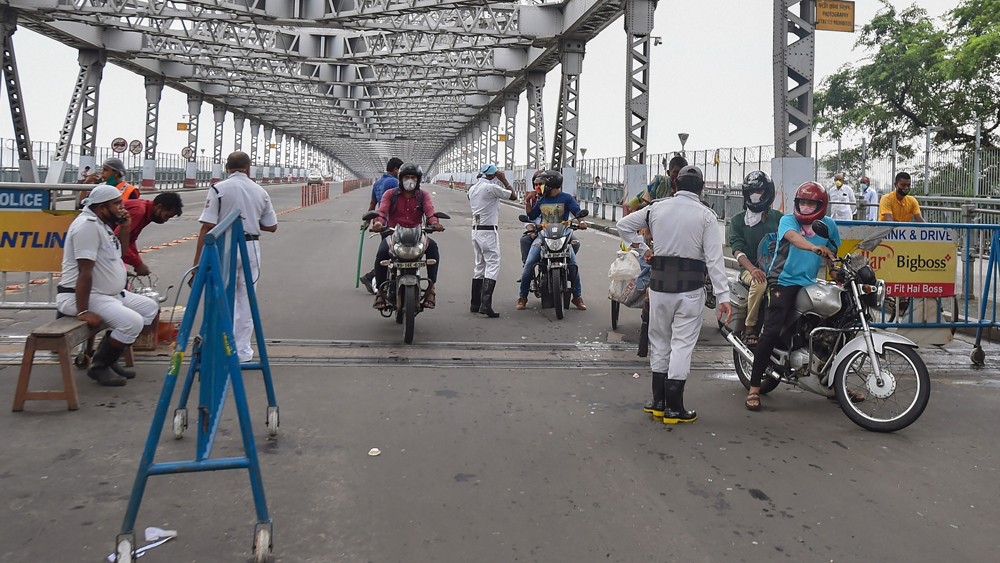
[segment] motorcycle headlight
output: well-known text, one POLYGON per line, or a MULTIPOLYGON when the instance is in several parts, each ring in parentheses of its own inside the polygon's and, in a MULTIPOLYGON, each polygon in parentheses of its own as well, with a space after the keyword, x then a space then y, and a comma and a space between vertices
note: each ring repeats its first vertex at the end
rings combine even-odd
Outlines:
POLYGON ((557 238, 543 238, 544 242, 546 246, 550 251, 557 252, 561 250, 565 245, 565 239, 557 238))
POLYGON ((393 244, 392 251, 395 256, 403 260, 414 260, 423 255, 426 247, 426 243, 422 241, 414 245, 406 245, 399 243, 393 244))

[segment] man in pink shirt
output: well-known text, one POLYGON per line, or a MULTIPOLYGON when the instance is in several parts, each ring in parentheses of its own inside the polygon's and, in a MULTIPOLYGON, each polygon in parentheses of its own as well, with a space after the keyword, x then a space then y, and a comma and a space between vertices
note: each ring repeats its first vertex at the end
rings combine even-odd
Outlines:
MULTIPOLYGON (((380 216, 372 220, 371 228, 372 232, 379 232, 386 226, 391 227, 400 226, 408 228, 420 226, 425 216, 428 224, 436 231, 444 230, 438 219, 433 216, 435 212, 430 194, 419 188, 423 172, 417 164, 405 163, 398 170, 399 185, 383 194, 377 211, 380 216)), ((381 309, 386 305, 382 284, 388 279, 388 267, 380 264, 390 258, 388 242, 388 237, 383 237, 375 259, 376 286, 378 287, 374 308, 381 309)), ((436 260, 434 264, 428 264, 427 269, 429 284, 424 296, 423 308, 434 309, 436 295, 434 290, 440 261, 438 247, 434 239, 429 239, 425 258, 436 260)))

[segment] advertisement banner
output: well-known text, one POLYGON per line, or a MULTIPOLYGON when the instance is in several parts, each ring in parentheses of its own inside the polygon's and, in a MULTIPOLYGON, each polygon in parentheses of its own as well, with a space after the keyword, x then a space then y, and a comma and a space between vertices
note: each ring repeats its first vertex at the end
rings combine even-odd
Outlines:
MULTIPOLYGON (((893 229, 872 252, 858 251, 867 258, 877 277, 885 280, 887 295, 906 297, 943 297, 955 295, 958 234, 953 230, 929 226, 925 227, 898 227, 893 229)), ((839 228, 842 242, 837 254, 841 256, 855 251, 855 246, 873 232, 886 228, 884 224, 844 227, 839 228)))
POLYGON ((0 271, 17 272, 56 272, 61 271, 62 256, 67 230, 78 213, 77 211, 0 211, 0 271))

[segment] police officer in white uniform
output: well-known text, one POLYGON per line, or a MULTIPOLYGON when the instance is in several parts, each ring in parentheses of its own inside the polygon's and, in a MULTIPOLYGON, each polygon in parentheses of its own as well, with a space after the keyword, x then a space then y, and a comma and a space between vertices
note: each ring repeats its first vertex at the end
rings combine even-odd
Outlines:
MULTIPOLYGON (((194 264, 198 265, 205 235, 236 208, 240 210, 249 254, 250 268, 253 278, 250 282, 254 283, 259 279, 260 255, 259 239, 261 231, 275 232, 277 228, 277 218, 268 194, 265 190, 248 177, 251 161, 246 153, 237 151, 229 155, 226 166, 229 177, 215 184, 209 191, 205 207, 199 219, 202 224, 194 264)), ((238 358, 241 363, 249 362, 253 356, 251 341, 254 329, 242 264, 239 260, 237 266, 237 282, 233 322, 238 358)))
POLYGON ((468 190, 473 219, 472 232, 472 240, 475 258, 470 311, 484 314, 492 319, 501 315, 492 309, 492 300, 500 265, 500 249, 498 228, 500 200, 516 200, 516 195, 502 172, 493 164, 485 164, 481 169, 479 181, 468 190))
POLYGON ((143 327, 150 324, 156 316, 159 306, 154 300, 125 291, 126 281, 126 268, 122 258, 122 249, 126 246, 129 237, 130 217, 123 207, 121 194, 116 187, 103 185, 94 189, 83 202, 83 210, 71 224, 66 235, 62 264, 62 273, 57 290, 56 306, 61 314, 85 321, 92 327, 98 327, 102 322, 113 329, 105 334, 93 356, 87 375, 104 386, 122 386, 129 379, 136 373, 115 364, 125 348, 136 340, 143 327), (120 225, 119 234, 115 235, 114 228, 120 225))
POLYGON ((699 202, 704 183, 702 173, 696 166, 685 166, 677 176, 678 193, 673 197, 655 201, 649 208, 631 214, 618 221, 617 228, 622 241, 636 249, 643 240, 637 233, 640 229, 649 229, 653 243, 652 269, 649 290, 650 311, 649 336, 651 351, 650 361, 653 374, 652 391, 654 400, 643 409, 664 423, 691 422, 697 418, 696 412, 685 410, 683 403, 684 386, 690 371, 692 352, 700 333, 703 309, 706 297, 705 280, 707 272, 717 293, 719 317, 729 323, 731 310, 723 256, 722 239, 716 213, 699 202))

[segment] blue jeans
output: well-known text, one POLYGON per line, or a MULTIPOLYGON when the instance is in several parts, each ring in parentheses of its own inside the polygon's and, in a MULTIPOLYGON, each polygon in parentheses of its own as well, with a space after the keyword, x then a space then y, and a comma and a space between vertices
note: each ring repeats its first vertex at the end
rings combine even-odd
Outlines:
MULTIPOLYGON (((527 256, 530 250, 531 246, 535 239, 526 233, 520 239, 520 248, 522 261, 522 265, 526 262, 527 256)), ((579 253, 580 249, 580 242, 574 233, 571 237, 571 242, 574 252, 579 253)))
MULTIPOLYGON (((521 278, 519 297, 527 297, 533 275, 534 266, 539 263, 541 250, 539 241, 531 246, 527 256, 521 278)), ((572 267, 570 271, 574 287, 574 297, 582 297, 582 289, 581 282, 577 265, 576 254, 570 244, 570 254, 569 263, 572 267)))

